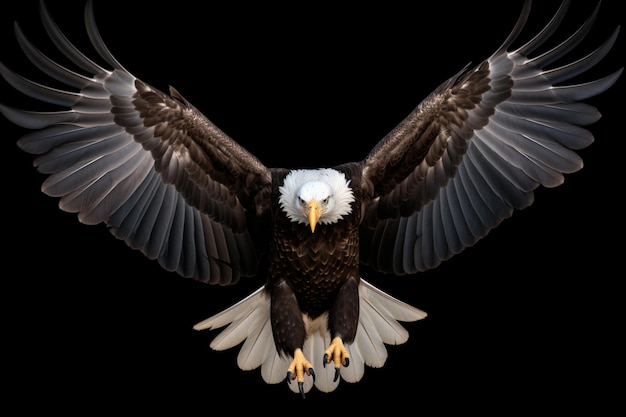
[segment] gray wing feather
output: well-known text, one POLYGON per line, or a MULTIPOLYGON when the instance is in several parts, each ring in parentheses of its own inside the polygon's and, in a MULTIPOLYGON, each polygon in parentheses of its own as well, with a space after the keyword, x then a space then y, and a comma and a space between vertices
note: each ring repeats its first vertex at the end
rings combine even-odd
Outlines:
POLYGON ((90 0, 85 10, 87 33, 97 52, 113 69, 105 69, 86 56, 67 39, 55 23, 42 2, 41 16, 46 32, 55 45, 84 75, 63 66, 49 58, 33 45, 16 24, 15 29, 17 41, 32 63, 51 78, 64 84, 68 89, 54 88, 26 79, 0 63, 0 74, 20 92, 43 103, 59 106, 64 110, 45 112, 21 110, 0 104, 1 113, 14 123, 31 130, 17 142, 23 150, 36 155, 34 163, 40 172, 48 175, 42 186, 43 193, 60 198, 59 207, 65 211, 77 213, 80 221, 87 224, 106 223, 113 234, 166 269, 207 283, 225 285, 237 282, 239 277, 256 274, 257 254, 246 225, 246 211, 238 196, 247 196, 248 189, 238 189, 238 182, 220 182, 233 176, 226 172, 218 180, 208 168, 220 164, 236 170, 241 181, 255 184, 257 190, 267 185, 270 177, 269 170, 206 120, 197 110, 179 97, 172 98, 142 83, 120 65, 106 47, 96 28, 90 0), (138 109, 136 103, 139 96, 143 109, 138 109), (186 134, 188 130, 194 131, 194 137, 186 134))
POLYGON ((426 155, 418 160, 405 178, 394 178, 398 185, 382 195, 376 195, 376 184, 365 190, 372 193, 372 209, 366 210, 362 230, 364 245, 362 261, 381 271, 399 274, 413 273, 433 268, 465 248, 473 245, 517 209, 522 209, 533 203, 533 192, 538 186, 553 187, 564 182, 564 175, 583 168, 582 158, 574 151, 590 145, 595 138, 585 127, 601 118, 597 109, 580 101, 601 93, 612 86, 622 73, 621 69, 605 77, 585 83, 557 85, 587 71, 605 57, 615 42, 619 28, 599 47, 584 57, 553 69, 544 69, 576 48, 588 33, 598 14, 598 9, 569 37, 552 49, 529 57, 554 34, 564 17, 569 2, 564 1, 552 19, 537 35, 514 51, 506 51, 519 33, 526 17, 528 2, 518 24, 503 46, 475 70, 451 79, 429 97, 395 130, 392 138, 386 137, 364 163, 365 182, 377 180, 371 171, 384 178, 386 166, 393 165, 381 151, 393 139, 395 146, 404 146, 405 165, 414 151, 426 155), (482 76, 489 81, 489 89, 479 90, 482 76), (476 103, 468 105, 466 90, 476 103), (408 207, 414 214, 405 214, 408 207))

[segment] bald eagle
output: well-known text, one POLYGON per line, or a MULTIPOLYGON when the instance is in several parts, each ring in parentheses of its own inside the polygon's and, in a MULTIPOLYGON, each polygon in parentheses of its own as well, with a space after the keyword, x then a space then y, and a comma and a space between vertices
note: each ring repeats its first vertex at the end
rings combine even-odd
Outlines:
POLYGON ((584 40, 598 13, 598 7, 580 28, 555 47, 542 50, 564 18, 569 2, 565 0, 541 32, 515 49, 511 48, 527 22, 531 1, 526 1, 511 33, 494 53, 477 65, 463 68, 433 91, 361 160, 317 169, 267 167, 205 117, 174 88, 165 93, 134 76, 109 52, 96 27, 92 0, 87 1, 84 20, 91 43, 109 67, 104 67, 81 52, 61 31, 41 1, 41 19, 50 38, 76 68, 68 68, 45 55, 15 26, 18 43, 32 63, 54 80, 53 87, 29 80, 0 63, 0 74, 17 90, 43 103, 63 107, 62 111, 27 111, 2 103, 0 109, 5 118, 30 131, 17 142, 23 151, 36 155, 35 167, 48 176, 42 187, 43 193, 60 199, 60 209, 77 214, 82 224, 106 224, 112 234, 171 272, 209 284, 233 285, 242 278, 266 273, 266 282, 245 299, 194 326, 195 330, 223 329, 210 344, 217 351, 240 346, 238 364, 241 369, 259 369, 266 383, 288 382, 291 389, 303 396, 314 386, 325 392, 333 391, 341 381, 358 382, 367 366, 383 366, 387 356, 385 344, 403 344, 409 335, 401 323, 424 319, 426 313, 380 290, 360 277, 361 266, 396 275, 414 274, 431 269, 476 243, 515 211, 530 206, 537 186, 553 187, 563 183, 564 175, 581 169, 582 161, 575 151, 591 144, 594 136, 583 127, 599 120, 599 111, 581 101, 607 91, 620 76, 622 68, 600 79, 579 84, 566 84, 602 60, 614 45, 618 30, 591 53, 581 59, 551 67, 584 40), (267 271, 258 270, 266 258, 267 271))

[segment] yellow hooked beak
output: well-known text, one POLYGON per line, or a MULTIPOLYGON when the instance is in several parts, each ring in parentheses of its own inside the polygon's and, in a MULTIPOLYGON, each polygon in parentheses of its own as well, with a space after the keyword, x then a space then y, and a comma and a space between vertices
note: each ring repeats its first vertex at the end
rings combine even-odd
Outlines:
POLYGON ((320 217, 320 211, 319 206, 317 201, 313 200, 308 203, 308 215, 310 226, 312 233, 314 233, 318 221, 320 217))

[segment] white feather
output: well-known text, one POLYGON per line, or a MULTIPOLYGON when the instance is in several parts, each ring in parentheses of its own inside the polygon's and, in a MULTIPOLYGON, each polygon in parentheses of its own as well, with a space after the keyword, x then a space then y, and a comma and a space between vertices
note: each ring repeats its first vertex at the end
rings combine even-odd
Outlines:
POLYGON ((355 200, 349 181, 344 174, 334 169, 325 168, 310 170, 292 170, 285 178, 283 184, 279 189, 280 193, 279 204, 290 220, 298 223, 309 224, 309 218, 303 213, 299 203, 301 199, 307 202, 312 198, 321 198, 329 197, 328 209, 319 219, 319 224, 334 224, 344 216, 351 213, 351 205, 355 200), (324 197, 318 197, 324 194, 325 190, 329 190, 324 197), (319 183, 312 186, 311 183, 319 183))
POLYGON ((261 367, 261 374, 264 381, 269 384, 275 384, 284 381, 286 376, 286 371, 291 361, 291 358, 279 355, 278 351, 273 347, 274 343, 272 337, 271 343, 267 345, 266 358, 261 367))
POLYGON ((352 362, 357 361, 369 366, 378 368, 383 366, 387 357, 387 351, 378 329, 377 325, 382 323, 373 320, 369 313, 369 309, 361 308, 358 328, 354 343, 359 347, 360 356, 352 359, 352 362))
MULTIPOLYGON (((221 312, 195 325, 194 329, 199 330, 226 327, 211 343, 212 349, 221 350, 231 348, 243 342, 237 360, 238 366, 245 371, 261 367, 261 375, 266 383, 274 384, 285 381, 286 373, 292 358, 280 355, 276 349, 272 334, 270 316, 270 298, 262 286, 249 296, 221 312)), ((361 279, 359 287, 360 307, 358 328, 354 342, 345 346, 351 356, 349 366, 341 368, 341 379, 350 382, 357 382, 364 376, 365 366, 382 367, 387 359, 387 350, 384 344, 402 344, 408 340, 408 333, 398 321, 409 322, 426 318, 426 313, 393 297, 361 279)), ((313 386, 323 392, 333 391, 339 385, 339 379, 334 381, 335 368, 332 363, 325 366, 323 362, 324 352, 331 342, 331 336, 327 326, 328 318, 326 314, 312 320, 304 315, 307 337, 303 349, 304 356, 312 362, 316 376, 315 384, 312 377, 305 377, 304 392, 308 392, 313 386)), ((289 386, 292 391, 298 392, 298 384, 293 381, 289 386)))
POLYGON ((236 318, 250 310, 254 310, 253 306, 255 306, 259 302, 261 298, 268 298, 267 301, 269 304, 269 299, 267 296, 263 297, 263 293, 264 285, 239 302, 217 314, 200 322, 192 327, 196 330, 214 329, 225 326, 233 322, 236 318))
POLYGON ((255 369, 263 364, 267 357, 273 354, 275 350, 273 347, 274 342, 270 323, 265 314, 259 314, 257 322, 253 326, 250 335, 246 337, 245 341, 242 346, 238 355, 237 360, 238 366, 243 370, 250 370, 255 369), (259 349, 258 346, 265 346, 267 349, 259 349))
POLYGON ((363 354, 359 344, 357 342, 345 346, 350 356, 350 362, 349 366, 341 369, 341 379, 347 382, 351 383, 355 383, 361 380, 364 374, 365 370, 365 362, 361 359, 363 354))
MULTIPOLYGON (((335 369, 333 364, 327 364, 324 367, 324 352, 331 342, 331 336, 328 327, 328 316, 326 313, 321 316, 311 321, 305 314, 305 325, 307 332, 307 339, 303 347, 303 352, 306 358, 311 361, 316 375, 315 385, 321 392, 329 392, 335 390, 340 380, 334 381, 335 369)), ((308 392, 306 381, 305 382, 305 392, 308 392)))

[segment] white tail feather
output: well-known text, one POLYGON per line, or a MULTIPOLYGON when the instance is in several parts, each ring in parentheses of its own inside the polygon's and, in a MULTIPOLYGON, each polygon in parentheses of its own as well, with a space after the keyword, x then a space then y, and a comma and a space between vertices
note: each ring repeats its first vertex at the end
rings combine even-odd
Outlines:
MULTIPOLYGON (((263 292, 264 286, 258 289, 239 302, 219 313, 193 326, 195 330, 215 329, 225 326, 233 322, 243 314, 256 310, 253 308, 263 297, 263 292)), ((269 297, 267 300, 269 304, 269 297)))
MULTIPOLYGON (((265 382, 272 384, 284 381, 291 358, 279 355, 274 344, 270 320, 270 297, 262 286, 249 296, 225 310, 195 325, 195 330, 215 329, 227 326, 211 343, 211 348, 218 350, 230 349, 243 342, 237 360, 238 366, 245 371, 261 367, 261 374, 265 382)), ((361 279, 359 289, 360 307, 358 328, 354 342, 346 346, 350 355, 350 366, 341 368, 341 379, 350 382, 357 382, 362 378, 366 365, 372 367, 383 367, 387 357, 387 350, 384 344, 402 344, 408 340, 408 332, 399 322, 409 322, 426 318, 425 312, 400 301, 361 279)), ((331 336, 327 326, 327 316, 312 321, 305 318, 308 336, 303 347, 303 353, 312 363, 316 374, 315 385, 312 378, 305 378, 304 391, 308 392, 313 386, 324 392, 333 391, 339 385, 339 380, 333 382, 335 370, 332 364, 324 366, 323 359, 324 351, 330 343, 331 336)), ((292 382, 289 386, 292 391, 298 392, 298 385, 292 382)))
MULTIPOLYGON (((349 345, 345 346, 348 351, 350 355, 350 362, 349 366, 341 369, 341 378, 347 382, 351 383, 355 383, 359 381, 364 374, 365 368, 365 362, 362 360, 355 360, 355 358, 362 358, 362 354, 360 346, 355 339, 355 342, 349 345)), ((358 334, 363 332, 360 329, 357 333, 358 334)))
MULTIPOLYGON (((281 356, 274 347, 268 345, 266 358, 261 366, 261 374, 264 381, 269 384, 275 384, 284 381, 286 376, 286 371, 292 359, 285 356, 281 356)), ((272 340, 272 346, 273 344, 273 338, 272 340)))
MULTIPOLYGON (((353 343, 359 347, 359 356, 355 357, 351 357, 351 362, 364 362, 364 364, 373 367, 382 367, 386 361, 387 355, 387 350, 380 336, 378 327, 375 325, 381 323, 372 320, 368 310, 361 308, 360 311, 359 325, 355 339, 353 343)), ((360 379, 362 375, 356 375, 360 379)))
MULTIPOLYGON (((309 334, 303 348, 304 355, 312 362, 316 377, 315 380, 315 385, 321 392, 329 392, 334 390, 339 384, 339 380, 333 381, 335 374, 333 363, 324 365, 324 352, 331 342, 331 336, 326 325, 328 318, 324 316, 320 321, 324 326, 313 333, 309 334)), ((312 378, 304 378, 308 379, 312 382, 312 378)), ((295 387, 291 387, 293 391, 295 387)))
POLYGON ((273 354, 275 350, 270 321, 259 315, 260 320, 254 326, 250 335, 246 338, 244 343, 240 350, 237 359, 238 366, 243 370, 251 370, 261 366, 268 357, 273 354), (258 347, 265 347, 265 349, 260 348, 258 347))

